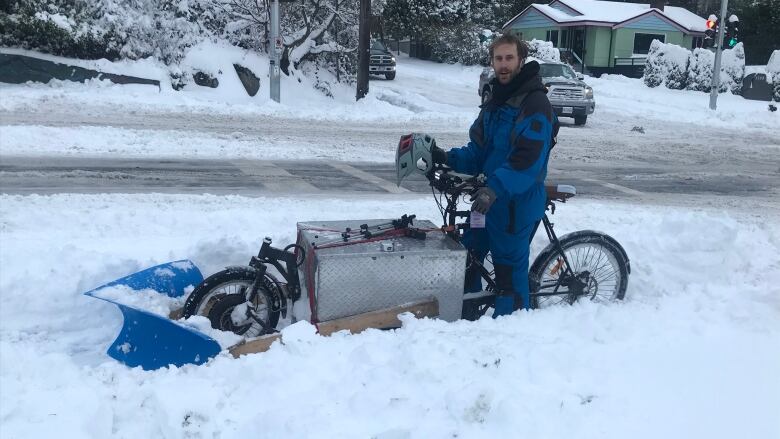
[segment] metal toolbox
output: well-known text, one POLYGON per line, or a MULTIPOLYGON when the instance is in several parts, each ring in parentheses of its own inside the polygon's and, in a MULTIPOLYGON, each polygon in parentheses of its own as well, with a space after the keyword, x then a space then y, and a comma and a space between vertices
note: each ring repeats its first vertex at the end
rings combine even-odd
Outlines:
MULTIPOLYGON (((378 225, 393 221, 380 219, 297 223, 298 244, 306 249, 306 260, 300 268, 301 284, 313 322, 325 321, 415 302, 435 297, 438 301, 440 319, 453 322, 461 317, 464 280, 467 252, 463 246, 437 230, 428 232, 424 241, 407 236, 378 237, 368 243, 364 240, 344 242, 341 235, 346 229, 359 230, 361 225, 367 225, 369 231, 379 230, 378 225)), ((429 220, 414 221, 414 227, 424 230, 438 228, 429 220)))

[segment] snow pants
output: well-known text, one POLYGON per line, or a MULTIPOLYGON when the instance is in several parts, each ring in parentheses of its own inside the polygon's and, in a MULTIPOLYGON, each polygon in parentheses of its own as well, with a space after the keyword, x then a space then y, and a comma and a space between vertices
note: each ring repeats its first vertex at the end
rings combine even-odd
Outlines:
MULTIPOLYGON (((494 317, 511 314, 514 310, 515 301, 526 309, 530 307, 528 271, 529 263, 530 243, 540 221, 524 224, 514 224, 513 219, 518 216, 513 211, 516 207, 511 203, 503 202, 499 198, 491 207, 486 216, 485 228, 470 228, 465 231, 462 242, 470 252, 471 257, 483 262, 488 252, 492 255, 497 290, 494 317)), ((464 289, 465 293, 482 291, 481 276, 477 270, 467 269, 464 289)))

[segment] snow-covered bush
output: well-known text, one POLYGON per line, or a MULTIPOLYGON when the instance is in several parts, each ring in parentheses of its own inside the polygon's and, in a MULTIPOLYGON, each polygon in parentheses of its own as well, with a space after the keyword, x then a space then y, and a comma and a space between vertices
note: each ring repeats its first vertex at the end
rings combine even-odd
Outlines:
MULTIPOLYGON (((721 73, 720 81, 723 82, 726 88, 731 90, 732 94, 740 94, 745 70, 745 56, 743 43, 740 42, 731 49, 723 50, 721 61, 721 73)), ((721 90, 725 87, 719 87, 721 90)))
POLYGON ((767 80, 773 84, 773 99, 778 102, 780 102, 780 50, 774 50, 768 61, 766 69, 767 76, 767 80))
POLYGON ((712 74, 714 62, 714 53, 709 50, 701 48, 696 48, 691 55, 687 75, 687 84, 686 89, 704 92, 708 92, 711 90, 712 74))
MULTIPOLYGON (((646 61, 643 81, 647 86, 652 87, 663 85, 671 89, 685 89, 706 92, 710 92, 714 64, 715 54, 710 50, 698 48, 691 52, 683 47, 654 40, 651 45, 646 61)), ((735 94, 740 94, 745 70, 745 57, 743 44, 739 43, 732 49, 727 49, 722 52, 719 88, 719 92, 725 92, 730 90, 735 94)))
POLYGON ((554 62, 560 62, 560 51, 554 47, 553 43, 551 42, 534 39, 530 41, 526 41, 529 49, 529 56, 545 61, 554 62))
POLYGON ((120 46, 116 41, 118 36, 110 29, 105 29, 95 25, 90 20, 93 10, 89 4, 76 2, 58 1, 46 2, 39 0, 30 0, 25 2, 11 3, 0 14, 0 46, 39 50, 57 55, 89 59, 106 58, 112 60, 118 59, 120 46))
POLYGON ((651 44, 648 55, 646 60, 643 79, 645 84, 650 87, 654 87, 664 84, 667 88, 674 89, 683 89, 686 87, 688 66, 690 53, 687 49, 673 44, 665 44, 655 39, 651 44))

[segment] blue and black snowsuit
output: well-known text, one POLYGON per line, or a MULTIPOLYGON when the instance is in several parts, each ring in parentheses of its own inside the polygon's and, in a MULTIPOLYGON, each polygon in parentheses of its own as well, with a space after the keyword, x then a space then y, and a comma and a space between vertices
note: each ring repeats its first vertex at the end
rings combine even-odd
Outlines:
MULTIPOLYGON (((479 115, 470 128, 470 142, 463 147, 451 149, 447 155, 447 164, 457 172, 475 175, 481 173, 487 176, 487 184, 498 196, 487 213, 485 229, 469 229, 464 235, 463 242, 474 258, 483 261, 489 250, 494 264, 497 295, 494 316, 509 314, 514 310, 515 296, 519 295, 524 307, 530 307, 528 273, 530 242, 545 210, 546 198, 544 183, 547 172, 547 163, 557 129, 557 121, 538 72, 538 62, 527 63, 509 85, 501 86, 504 96, 497 97, 495 91, 497 87, 494 79, 494 96, 482 107, 479 115)), ((466 276, 465 292, 476 292, 482 289, 481 279, 476 270, 468 269, 466 276)))

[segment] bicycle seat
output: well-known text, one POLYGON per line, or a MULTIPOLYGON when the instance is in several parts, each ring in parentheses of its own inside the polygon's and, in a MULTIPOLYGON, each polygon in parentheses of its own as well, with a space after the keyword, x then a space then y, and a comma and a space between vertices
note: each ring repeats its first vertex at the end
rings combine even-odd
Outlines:
POLYGON ((545 186, 547 197, 550 200, 564 202, 568 199, 576 195, 576 189, 573 185, 557 184, 546 184, 545 186))

